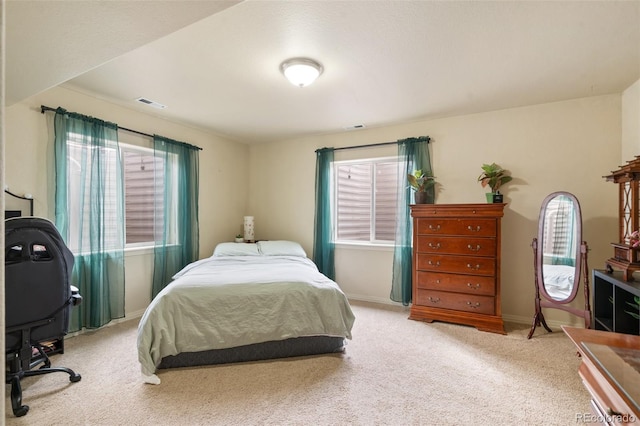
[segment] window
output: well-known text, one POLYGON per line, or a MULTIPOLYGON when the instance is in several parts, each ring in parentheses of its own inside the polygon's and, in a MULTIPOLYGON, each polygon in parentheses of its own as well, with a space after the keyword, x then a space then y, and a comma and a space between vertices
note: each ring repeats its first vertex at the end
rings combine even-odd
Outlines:
POLYGON ((163 177, 165 171, 162 159, 154 156, 153 150, 120 144, 123 168, 123 178, 125 194, 125 239, 127 246, 138 245, 151 245, 156 239, 154 234, 155 224, 164 224, 164 209, 165 195, 162 177, 156 183, 155 176, 163 177))
POLYGON ((560 264, 573 264, 578 242, 573 237, 573 230, 575 229, 576 213, 571 202, 567 202, 560 197, 549 202, 545 214, 543 231, 545 236, 542 247, 545 263, 560 264))
POLYGON ((91 231, 95 234, 98 232, 105 249, 116 248, 121 238, 117 232, 117 227, 107 226, 100 230, 91 229, 89 218, 91 214, 90 208, 92 199, 104 200, 104 208, 102 212, 101 223, 108 224, 123 220, 118 216, 117 199, 117 179, 113 176, 118 154, 114 144, 97 147, 85 147, 81 142, 81 136, 70 134, 67 139, 69 211, 69 240, 67 244, 72 252, 77 253, 81 250, 86 251, 90 250, 91 244, 91 231), (107 174, 100 179, 103 184, 97 185, 90 185, 93 175, 99 173, 107 174), (106 167, 98 167, 97 160, 106 163, 106 167), (97 150, 100 150, 100 156, 96 155, 97 150), (86 185, 82 185, 83 179, 86 185))
POLYGON ((394 241, 395 237, 395 218, 397 199, 397 192, 398 161, 395 157, 350 161, 334 162, 335 202, 335 242, 353 242, 386 243, 394 241))
MULTIPOLYGON (((125 243, 127 247, 137 247, 154 245, 155 239, 154 229, 163 229, 162 225, 157 227, 153 224, 164 224, 164 203, 173 201, 170 194, 165 194, 164 179, 164 163, 161 158, 154 156, 153 149, 118 143, 123 176, 125 221, 125 243)), ((79 193, 80 179, 90 179, 93 155, 86 155, 81 144, 73 140, 67 140, 69 162, 70 192, 79 193)), ((81 201, 79 197, 70 197, 70 239, 69 248, 76 253, 81 244, 78 240, 80 223, 83 224, 83 242, 82 247, 89 248, 89 220, 83 220, 76 215, 81 201)), ((106 177, 104 186, 101 187, 102 197, 105 201, 105 213, 104 224, 117 220, 122 220, 118 215, 116 179, 106 177)), ((103 151, 102 158, 106 158, 108 165, 107 170, 117 170, 118 152, 114 147, 100 147, 103 151)), ((103 230, 106 249, 117 247, 120 238, 113 227, 106 226, 103 230)), ((84 203, 84 215, 89 215, 89 203, 84 203)), ((170 232, 170 241, 175 242, 176 230, 170 232)), ((170 155, 170 161, 175 159, 175 155, 170 155)))

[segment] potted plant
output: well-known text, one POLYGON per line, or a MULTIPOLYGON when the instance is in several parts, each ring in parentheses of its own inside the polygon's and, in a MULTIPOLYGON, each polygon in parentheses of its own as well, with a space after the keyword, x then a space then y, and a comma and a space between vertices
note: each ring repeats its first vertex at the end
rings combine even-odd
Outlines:
POLYGON ((415 192, 415 204, 426 204, 428 200, 428 195, 427 190, 435 185, 435 177, 431 175, 425 173, 421 170, 413 170, 415 171, 407 176, 408 181, 411 187, 415 192))
POLYGON ((628 301, 625 303, 632 307, 633 311, 627 311, 625 310, 624 312, 630 315, 637 320, 639 320, 640 318, 640 296, 634 296, 633 301, 634 302, 630 302, 628 301))
POLYGON ((241 243, 244 242, 243 235, 241 234, 237 234, 235 238, 235 242, 237 243, 241 243))
POLYGON ((483 164, 481 168, 483 171, 477 179, 481 183, 482 187, 489 187, 492 191, 486 194, 487 202, 491 203, 494 202, 502 202, 502 196, 499 192, 499 188, 503 185, 511 181, 512 177, 508 175, 509 172, 495 163, 490 164, 483 164))

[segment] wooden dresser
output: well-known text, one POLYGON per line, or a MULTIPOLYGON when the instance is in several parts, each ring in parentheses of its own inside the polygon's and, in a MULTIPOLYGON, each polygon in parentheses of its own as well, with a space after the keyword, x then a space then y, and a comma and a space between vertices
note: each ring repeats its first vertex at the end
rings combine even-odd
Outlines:
POLYGON ((413 219, 413 272, 412 302, 409 319, 431 322, 437 320, 474 326, 479 330, 505 334, 500 303, 501 220, 505 204, 423 204, 410 206, 413 219))

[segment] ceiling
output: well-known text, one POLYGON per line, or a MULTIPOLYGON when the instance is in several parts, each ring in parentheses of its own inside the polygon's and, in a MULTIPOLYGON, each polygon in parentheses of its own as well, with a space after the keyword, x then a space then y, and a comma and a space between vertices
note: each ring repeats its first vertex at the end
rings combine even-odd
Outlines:
POLYGON ((7 1, 7 105, 59 84, 114 103, 250 144, 343 131, 357 125, 372 127, 620 92, 640 78, 640 1, 267 1, 83 1, 11 1, 7 1), (287 82, 278 68, 284 59, 301 56, 313 58, 323 64, 324 72, 313 85, 300 89, 287 82), (168 106, 163 111, 136 102, 139 96, 168 106))

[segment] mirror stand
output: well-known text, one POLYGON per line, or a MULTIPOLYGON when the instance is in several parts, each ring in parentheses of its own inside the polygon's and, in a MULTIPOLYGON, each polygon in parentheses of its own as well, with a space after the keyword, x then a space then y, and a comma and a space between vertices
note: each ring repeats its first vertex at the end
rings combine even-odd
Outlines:
MULTIPOLYGON (((541 308, 554 308, 564 310, 573 314, 584 318, 585 322, 585 328, 591 328, 591 319, 590 298, 588 274, 587 257, 588 248, 587 243, 583 241, 580 247, 581 262, 583 271, 580 276, 584 277, 584 290, 585 306, 584 310, 568 306, 564 302, 560 302, 553 300, 545 300, 540 297, 540 290, 538 284, 539 281, 537 264, 535 267, 535 287, 536 291, 535 302, 535 313, 531 329, 527 337, 529 340, 533 335, 536 327, 543 326, 549 332, 553 332, 547 324, 541 308)), ((534 258, 537 259, 537 238, 534 238, 532 244, 534 252, 534 258)), ((575 284, 579 287, 579 282, 575 284)))
POLYGON ((534 256, 535 296, 535 312, 532 326, 530 331, 527 337, 529 340, 532 336, 537 326, 543 326, 548 332, 552 332, 551 328, 547 325, 542 310, 540 292, 538 285, 538 272, 537 263, 535 259, 537 259, 537 238, 534 238, 532 244, 534 252, 534 256))
POLYGON ((591 328, 591 315, 587 259, 588 247, 586 242, 582 240, 582 222, 579 202, 573 194, 566 192, 554 192, 546 197, 542 204, 539 217, 537 238, 533 239, 535 290, 535 312, 532 325, 527 338, 530 339, 538 326, 544 327, 548 332, 552 331, 546 322, 542 309, 551 308, 563 310, 577 316, 584 318, 586 328, 591 328), (585 309, 580 309, 570 305, 574 300, 583 280, 585 309))

